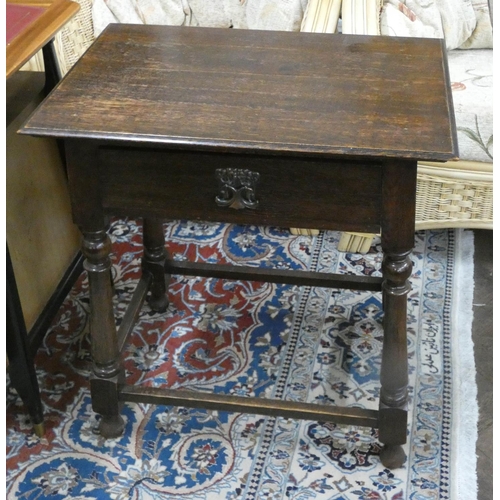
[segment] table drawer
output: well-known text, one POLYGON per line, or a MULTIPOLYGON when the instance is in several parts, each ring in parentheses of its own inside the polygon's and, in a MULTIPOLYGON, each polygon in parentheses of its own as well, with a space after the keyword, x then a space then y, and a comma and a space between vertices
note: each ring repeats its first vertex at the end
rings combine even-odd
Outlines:
POLYGON ((353 161, 305 159, 252 155, 230 154, 224 155, 205 152, 193 153, 175 150, 136 148, 101 147, 98 154, 102 204, 107 213, 115 215, 125 214, 136 217, 158 217, 168 219, 185 219, 261 225, 361 231, 378 231, 380 219, 382 169, 380 165, 353 161), (252 207, 252 190, 240 184, 241 177, 255 176, 255 172, 259 175, 255 188, 256 207, 252 207), (232 196, 243 209, 220 205, 232 196), (221 190, 221 180, 228 180, 228 172, 232 172, 232 186, 221 190), (240 169, 236 173, 226 169, 240 169))

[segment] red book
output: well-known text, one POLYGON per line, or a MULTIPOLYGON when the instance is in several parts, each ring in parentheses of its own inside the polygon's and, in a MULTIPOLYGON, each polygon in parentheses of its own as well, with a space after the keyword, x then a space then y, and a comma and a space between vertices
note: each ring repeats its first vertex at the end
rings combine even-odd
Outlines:
POLYGON ((38 18, 41 16, 46 9, 42 7, 36 7, 11 4, 6 3, 6 33, 7 45, 18 35, 22 32, 38 18))

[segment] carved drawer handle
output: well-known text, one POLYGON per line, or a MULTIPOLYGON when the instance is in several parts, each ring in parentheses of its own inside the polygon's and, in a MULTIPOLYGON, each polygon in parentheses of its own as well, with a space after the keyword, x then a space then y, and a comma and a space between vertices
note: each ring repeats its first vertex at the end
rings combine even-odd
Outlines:
POLYGON ((260 174, 246 169, 222 168, 215 171, 216 178, 219 186, 219 192, 215 199, 217 205, 221 207, 228 207, 236 209, 241 209, 245 208, 254 209, 258 207, 259 202, 256 197, 256 186, 260 178, 260 174))

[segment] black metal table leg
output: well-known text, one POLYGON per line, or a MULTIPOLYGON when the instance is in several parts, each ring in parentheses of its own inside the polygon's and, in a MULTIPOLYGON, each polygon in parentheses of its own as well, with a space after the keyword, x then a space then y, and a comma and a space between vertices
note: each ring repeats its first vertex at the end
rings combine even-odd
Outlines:
MULTIPOLYGON (((51 39, 42 49, 45 71, 45 83, 43 91, 46 97, 62 79, 62 74, 55 50, 54 39, 51 39)), ((65 156, 64 141, 56 139, 57 144, 62 163, 65 171, 67 174, 66 160, 65 156)))
POLYGON ((7 244, 7 261, 6 265, 7 283, 7 312, 6 345, 9 364, 9 371, 11 382, 26 406, 32 420, 35 433, 39 436, 43 436, 44 432, 43 413, 43 408, 33 360, 29 353, 28 344, 28 336, 15 280, 13 268, 7 244))

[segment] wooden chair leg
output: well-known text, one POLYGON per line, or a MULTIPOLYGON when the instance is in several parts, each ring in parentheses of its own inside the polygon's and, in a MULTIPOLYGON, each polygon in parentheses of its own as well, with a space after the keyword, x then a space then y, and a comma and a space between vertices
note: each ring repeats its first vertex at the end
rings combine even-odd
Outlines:
MULTIPOLYGON (((342 252, 359 253, 363 254, 368 252, 376 235, 369 233, 365 233, 343 232, 339 241, 338 250, 342 252)), ((297 236, 303 235, 306 236, 317 236, 320 230, 312 229, 290 228, 291 234, 297 236)))
POLYGON ((367 253, 372 245, 375 234, 365 233, 343 232, 339 241, 338 250, 342 252, 359 253, 367 253))
POLYGON ((319 234, 319 230, 313 229, 312 229, 291 228, 290 229, 291 234, 297 236, 301 235, 308 236, 316 236, 319 234))

